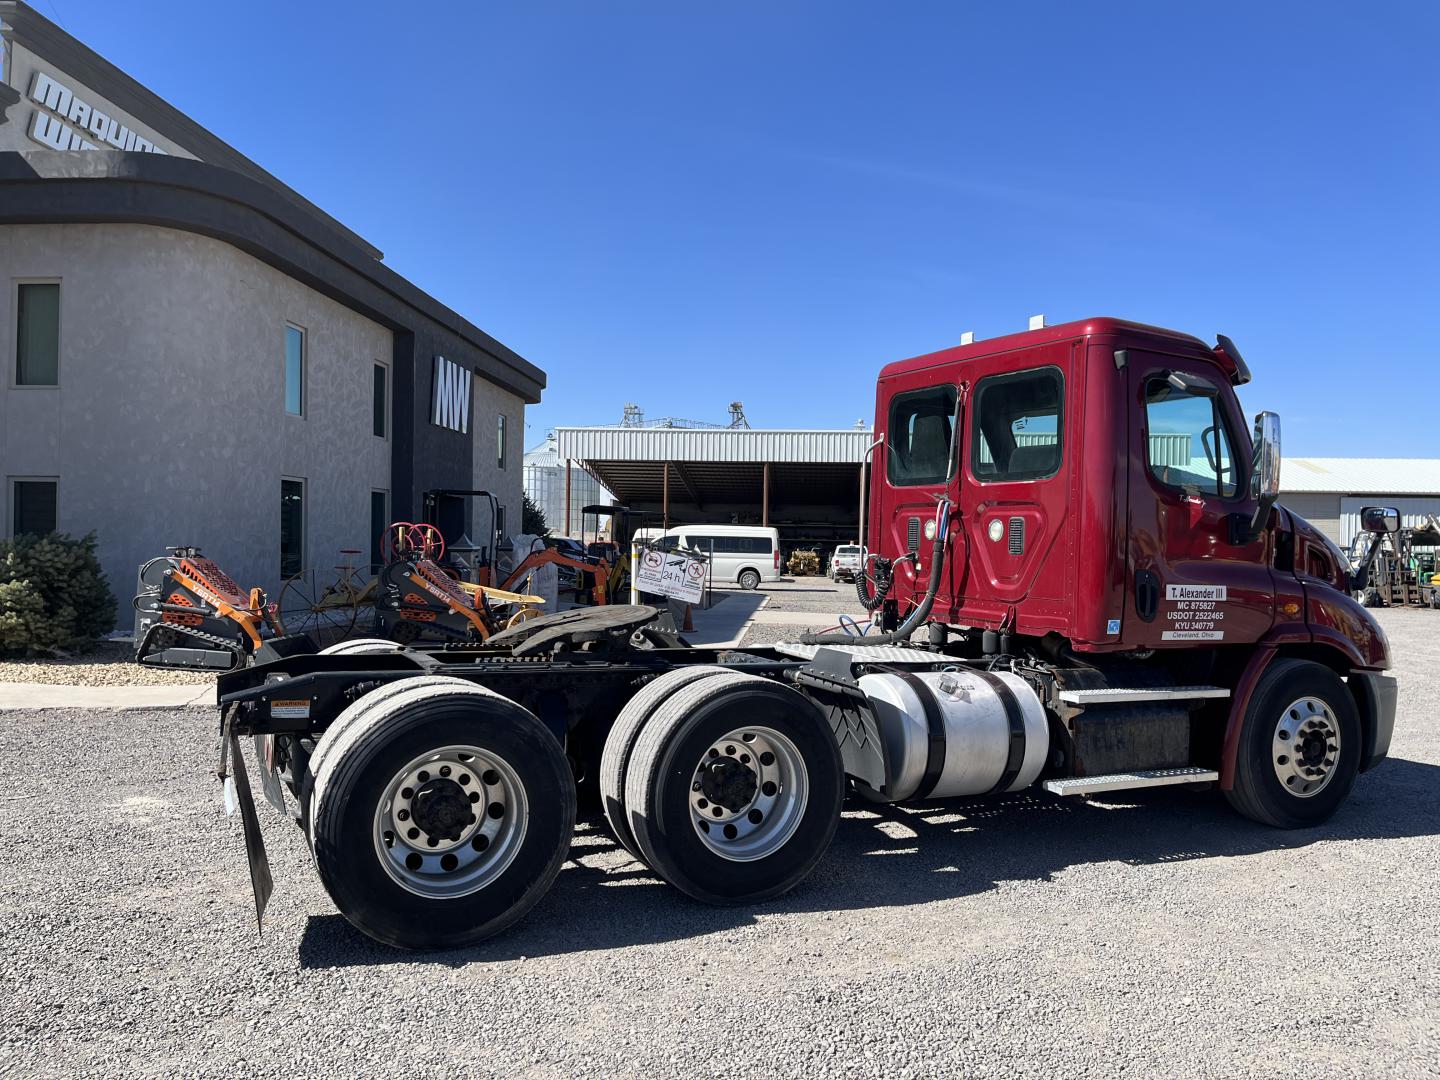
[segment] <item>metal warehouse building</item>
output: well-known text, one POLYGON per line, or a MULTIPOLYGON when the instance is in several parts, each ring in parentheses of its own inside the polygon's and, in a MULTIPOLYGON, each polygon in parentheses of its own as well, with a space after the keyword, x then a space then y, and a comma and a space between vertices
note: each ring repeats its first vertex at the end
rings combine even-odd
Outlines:
POLYGON ((773 525, 779 530, 784 548, 815 547, 824 550, 856 538, 864 482, 862 463, 874 436, 867 430, 774 430, 739 428, 704 429, 612 427, 557 427, 556 452, 559 459, 580 465, 627 506, 655 515, 655 524, 728 523, 773 525))
MULTIPOLYGON (((422 492, 431 488, 492 489, 519 525, 524 406, 538 401, 546 379, 540 370, 390 269, 380 251, 24 4, 0 0, 3 49, 0 91, 0 358, 0 459, 6 532, 98 532, 102 562, 123 609, 138 563, 176 544, 201 544, 240 584, 273 587, 304 566, 333 567, 340 548, 357 548, 366 562, 385 521, 418 517, 422 492)), ((440 508, 450 537, 471 528, 467 504, 455 499, 440 508)))
POLYGON ((1280 502, 1316 525, 1337 544, 1347 548, 1359 530, 1359 509, 1366 505, 1387 505, 1399 508, 1403 526, 1419 525, 1427 515, 1440 515, 1440 459, 1332 458, 1286 458, 1282 461, 1280 502))
MULTIPOLYGON (((556 437, 552 431, 542 443, 526 452, 523 463, 525 492, 543 513, 548 527, 553 534, 578 537, 586 526, 582 512, 586 505, 611 505, 617 500, 593 476, 573 463, 569 466, 559 457, 556 437)), ((591 518, 588 528, 596 529, 596 522, 591 518)))

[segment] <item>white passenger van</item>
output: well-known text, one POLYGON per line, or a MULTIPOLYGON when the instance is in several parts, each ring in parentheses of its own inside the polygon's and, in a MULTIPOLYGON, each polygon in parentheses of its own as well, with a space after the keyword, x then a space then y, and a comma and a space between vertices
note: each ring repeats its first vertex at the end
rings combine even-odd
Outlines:
POLYGON ((708 554, 714 551, 713 578, 714 582, 734 582, 747 589, 754 589, 763 581, 776 581, 780 579, 780 550, 778 532, 774 527, 723 525, 681 525, 671 529, 660 539, 659 546, 666 550, 685 548, 708 554))

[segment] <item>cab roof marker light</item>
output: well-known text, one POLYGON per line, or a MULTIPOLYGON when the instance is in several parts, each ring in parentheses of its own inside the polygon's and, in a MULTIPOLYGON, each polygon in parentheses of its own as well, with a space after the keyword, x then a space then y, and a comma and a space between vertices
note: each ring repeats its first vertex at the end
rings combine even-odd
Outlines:
POLYGON ((1045 328, 1046 324, 1045 314, 1030 315, 1028 329, 1033 331, 1045 328))
POLYGON ((961 346, 973 344, 976 340, 976 335, 974 331, 964 331, 960 337, 960 344, 961 346))

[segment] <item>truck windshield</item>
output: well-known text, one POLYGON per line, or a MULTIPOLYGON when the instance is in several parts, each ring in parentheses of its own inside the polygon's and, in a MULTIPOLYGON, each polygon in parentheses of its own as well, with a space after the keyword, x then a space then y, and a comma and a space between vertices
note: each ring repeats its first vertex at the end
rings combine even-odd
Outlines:
POLYGON ((942 385, 898 395, 892 401, 889 420, 887 470, 890 483, 899 487, 944 483, 950 478, 952 467, 950 453, 957 392, 953 385, 942 385))

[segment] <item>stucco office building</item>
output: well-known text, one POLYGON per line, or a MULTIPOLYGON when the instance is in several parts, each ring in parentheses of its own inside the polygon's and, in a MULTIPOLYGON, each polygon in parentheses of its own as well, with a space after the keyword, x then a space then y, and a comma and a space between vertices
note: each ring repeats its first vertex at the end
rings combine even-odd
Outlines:
MULTIPOLYGON (((174 544, 199 544, 242 584, 272 587, 301 566, 331 567, 344 546, 370 552, 384 521, 417 518, 425 489, 494 490, 518 526, 525 405, 539 401, 544 373, 383 265, 382 253, 27 6, 0 0, 4 47, 0 94, 0 356, 0 455, 5 531, 98 532, 102 562, 123 608, 138 563, 174 544)), ((443 511, 447 533, 489 529, 457 502, 443 511)))

